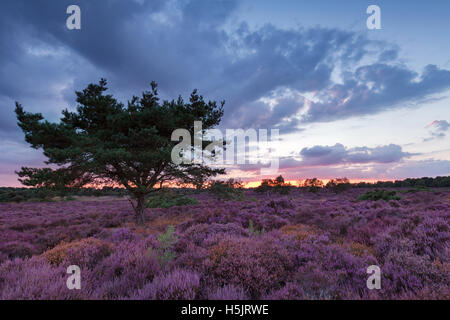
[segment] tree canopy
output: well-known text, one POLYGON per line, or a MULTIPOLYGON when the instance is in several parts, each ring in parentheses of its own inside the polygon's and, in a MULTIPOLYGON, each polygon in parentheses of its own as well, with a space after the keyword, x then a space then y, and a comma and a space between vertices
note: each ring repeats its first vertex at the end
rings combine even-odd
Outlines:
POLYGON ((224 173, 224 169, 213 169, 203 164, 174 164, 171 160, 172 149, 178 142, 171 139, 173 131, 180 128, 188 130, 192 138, 194 134, 194 121, 202 121, 202 131, 218 126, 222 117, 224 101, 218 104, 214 101, 206 101, 194 89, 187 103, 179 96, 177 100, 165 100, 160 102, 155 81, 151 83, 151 90, 143 92, 141 97, 133 96, 126 106, 107 93, 107 83, 105 79, 101 79, 98 84, 90 84, 82 91, 76 91, 78 105, 75 111, 63 110, 60 122, 55 123, 45 120, 42 114, 25 112, 22 106, 16 102, 16 113, 19 125, 25 134, 25 139, 33 148, 42 149, 44 154, 48 159, 46 163, 53 167, 40 169, 23 167, 18 173, 23 184, 32 186, 79 187, 91 184, 106 183, 123 186, 133 197, 132 205, 136 213, 136 222, 140 224, 144 223, 144 209, 148 195, 167 181, 179 181, 186 182, 201 181, 205 176, 209 177, 224 173))
POLYGON ((264 193, 265 192, 273 191, 285 194, 289 193, 289 191, 291 186, 289 183, 285 183, 285 182, 284 178, 280 175, 274 179, 263 179, 260 185, 256 188, 256 192, 264 193))

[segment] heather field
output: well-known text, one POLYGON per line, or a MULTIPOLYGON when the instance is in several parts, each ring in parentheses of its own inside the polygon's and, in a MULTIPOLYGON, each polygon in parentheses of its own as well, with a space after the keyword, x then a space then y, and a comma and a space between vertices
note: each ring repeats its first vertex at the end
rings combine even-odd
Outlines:
POLYGON ((243 201, 221 201, 206 193, 189 195, 197 200, 198 204, 163 208, 146 208, 146 225, 137 227, 133 220, 134 212, 127 200, 111 198, 82 201, 7 203, 0 204, 0 299, 450 299, 449 279, 450 269, 450 190, 446 189, 424 192, 401 193, 401 200, 383 201, 355 200, 365 190, 353 189, 337 194, 324 189, 316 193, 294 190, 287 195, 271 194, 257 194, 247 189, 243 201), (81 270, 81 290, 69 290, 66 285, 67 275, 66 270, 69 265, 78 265, 81 270), (381 268, 381 290, 368 290, 366 283, 368 276, 366 270, 372 264, 381 268))

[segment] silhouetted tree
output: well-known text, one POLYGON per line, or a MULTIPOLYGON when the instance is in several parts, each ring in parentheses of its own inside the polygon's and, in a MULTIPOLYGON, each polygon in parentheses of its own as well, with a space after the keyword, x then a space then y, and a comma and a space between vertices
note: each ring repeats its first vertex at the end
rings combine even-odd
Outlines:
POLYGON ((337 193, 340 192, 347 190, 352 187, 351 186, 349 179, 345 178, 335 178, 337 179, 333 179, 329 180, 325 186, 326 188, 331 190, 337 193))
POLYGON ((225 181, 215 180, 210 182, 207 190, 221 200, 244 200, 244 194, 243 185, 241 181, 231 178, 225 181))
POLYGON ((309 178, 311 179, 306 179, 303 184, 303 187, 307 187, 310 192, 316 192, 321 188, 324 186, 323 181, 316 178, 309 178))
POLYGON ((257 187, 255 191, 258 192, 262 193, 272 191, 278 192, 282 194, 288 194, 290 189, 291 185, 285 182, 284 178, 280 175, 274 179, 263 179, 260 186, 257 187))

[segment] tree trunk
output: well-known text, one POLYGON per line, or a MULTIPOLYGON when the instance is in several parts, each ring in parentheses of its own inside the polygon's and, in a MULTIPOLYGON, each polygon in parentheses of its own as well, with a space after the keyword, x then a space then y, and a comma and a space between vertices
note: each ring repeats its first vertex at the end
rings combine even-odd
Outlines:
POLYGON ((135 208, 135 221, 137 225, 144 225, 145 223, 145 213, 144 211, 146 207, 146 203, 147 197, 144 195, 140 195, 136 197, 137 201, 135 208))

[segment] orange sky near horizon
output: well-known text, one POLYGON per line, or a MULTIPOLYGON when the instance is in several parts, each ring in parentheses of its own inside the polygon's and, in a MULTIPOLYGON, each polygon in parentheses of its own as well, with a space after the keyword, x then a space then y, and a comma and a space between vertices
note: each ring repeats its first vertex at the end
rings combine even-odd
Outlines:
MULTIPOLYGON (((393 181, 395 180, 390 180, 370 179, 349 179, 351 184, 352 183, 356 183, 363 182, 370 183, 374 183, 378 181, 393 181)), ((261 180, 257 181, 252 181, 244 182, 244 187, 247 188, 253 188, 257 187, 261 184, 261 180)), ((294 186, 298 186, 300 182, 306 180, 304 179, 300 179, 298 180, 286 180, 285 182, 290 184, 294 186)), ((321 180, 325 184, 332 179, 318 179, 321 180)))
MULTIPOLYGON (((358 182, 374 183, 378 181, 394 181, 396 180, 367 179, 349 179, 351 183, 360 183, 358 182)), ((244 186, 244 188, 253 188, 257 187, 261 184, 261 180, 257 180, 255 181, 246 181, 242 182, 244 186)), ((19 181, 14 181, 14 183, 10 183, 4 184, 1 180, 0 187, 23 187, 27 188, 27 186, 25 186, 21 185, 19 181)), ((294 186, 298 186, 300 181, 304 181, 306 179, 299 179, 297 180, 286 180, 285 182, 290 184, 294 186)), ((86 187, 100 188, 107 185, 98 186, 91 185, 91 186, 87 185, 86 187)), ((320 179, 318 180, 322 180, 325 185, 330 179, 320 179)), ((173 185, 169 187, 173 187, 176 188, 179 186, 173 185)), ((164 185, 167 187, 167 184, 164 185)))

